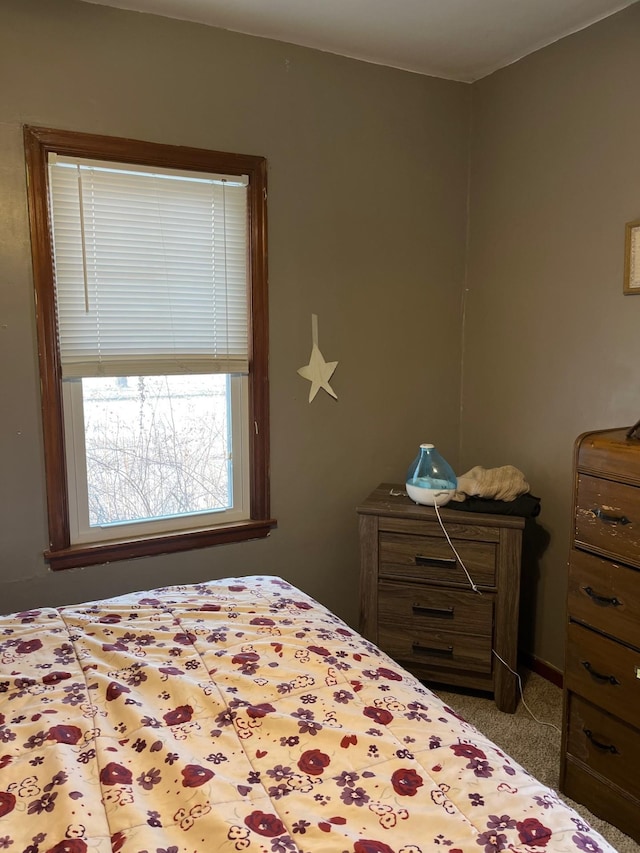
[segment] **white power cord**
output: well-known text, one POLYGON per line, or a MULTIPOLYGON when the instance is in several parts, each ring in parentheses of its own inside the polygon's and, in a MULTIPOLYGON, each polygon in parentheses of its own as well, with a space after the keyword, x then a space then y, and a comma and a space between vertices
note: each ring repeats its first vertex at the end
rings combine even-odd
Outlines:
MULTIPOLYGON (((473 591, 480 595, 483 595, 471 577, 463 561, 455 547, 445 527, 441 517, 437 503, 438 494, 436 494, 433 506, 439 523, 442 530, 451 549, 455 555, 466 576, 473 591)), ((517 678, 520 696, 523 705, 533 720, 540 724, 554 729, 561 734, 560 730, 555 724, 538 719, 533 713, 525 701, 521 677, 519 673, 511 668, 501 656, 492 648, 493 655, 517 678)))
POLYGON ((493 648, 492 652, 499 661, 511 672, 517 677, 521 700, 524 707, 533 719, 539 724, 553 728, 561 735, 561 731, 555 724, 538 719, 533 713, 526 703, 523 692, 522 680, 518 672, 514 671, 493 648))
POLYGON ((435 495, 434 507, 438 521, 448 543, 465 573, 471 587, 473 591, 482 596, 482 593, 477 586, 471 577, 463 561, 452 542, 441 518, 437 503, 437 499, 438 495, 435 495))

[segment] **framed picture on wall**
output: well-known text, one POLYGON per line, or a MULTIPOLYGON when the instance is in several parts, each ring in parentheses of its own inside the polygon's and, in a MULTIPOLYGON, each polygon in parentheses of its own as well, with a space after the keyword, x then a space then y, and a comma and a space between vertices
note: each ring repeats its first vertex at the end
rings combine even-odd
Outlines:
POLYGON ((640 294, 640 220, 636 220, 626 224, 625 245, 624 284, 624 294, 640 294))

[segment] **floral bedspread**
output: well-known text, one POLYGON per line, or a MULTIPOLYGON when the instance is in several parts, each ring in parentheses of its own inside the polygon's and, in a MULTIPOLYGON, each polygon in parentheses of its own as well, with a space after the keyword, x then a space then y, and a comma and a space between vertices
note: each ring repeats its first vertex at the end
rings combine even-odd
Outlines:
POLYGON ((251 577, 160 589, 83 605, 30 611, 0 618, 0 849, 18 853, 183 853, 218 851, 258 853, 493 853, 500 851, 611 853, 612 849, 572 811, 399 666, 319 604, 278 577, 251 577))

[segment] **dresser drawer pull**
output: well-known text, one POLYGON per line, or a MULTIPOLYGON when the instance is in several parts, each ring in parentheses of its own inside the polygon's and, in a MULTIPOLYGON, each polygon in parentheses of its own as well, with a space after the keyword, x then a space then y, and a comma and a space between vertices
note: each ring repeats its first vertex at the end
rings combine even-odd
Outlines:
POLYGON ((445 568, 455 568, 457 562, 455 558, 440 558, 421 555, 415 555, 415 564, 418 566, 429 566, 445 568))
POLYGON ((454 606, 440 608, 425 606, 418 603, 413 603, 412 608, 413 612, 418 615, 425 615, 448 619, 454 619, 454 606))
POLYGON ((590 729, 583 729, 586 736, 593 745, 597 748, 603 751, 609 752, 612 754, 619 754, 619 752, 615 746, 611 744, 605 744, 595 739, 590 729))
POLYGON ((616 607, 621 605, 621 602, 615 597, 608 597, 602 596, 594 592, 590 586, 582 587, 583 591, 597 604, 603 606, 612 606, 616 607))
POLYGON ((605 513, 602 509, 598 508, 593 510, 594 515, 604 523, 609 524, 617 524, 626 525, 632 522, 624 515, 616 516, 605 513))
POLYGON ((592 664, 588 661, 581 661, 581 663, 587 671, 594 679, 603 683, 607 682, 614 686, 621 684, 614 675, 603 675, 592 669, 592 664))
POLYGON ((443 648, 438 648, 425 646, 415 641, 412 645, 413 652, 417 653, 443 656, 448 657, 453 655, 453 646, 450 645, 443 648))

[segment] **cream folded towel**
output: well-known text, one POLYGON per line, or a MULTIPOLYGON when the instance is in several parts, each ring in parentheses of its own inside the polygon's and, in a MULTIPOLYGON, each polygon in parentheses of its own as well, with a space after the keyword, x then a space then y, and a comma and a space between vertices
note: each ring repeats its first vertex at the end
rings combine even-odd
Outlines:
POLYGON ((507 465, 496 468, 486 469, 481 466, 476 466, 458 478, 458 487, 451 500, 462 501, 471 496, 487 498, 504 501, 510 501, 522 494, 528 493, 530 488, 521 471, 513 466, 507 465))

